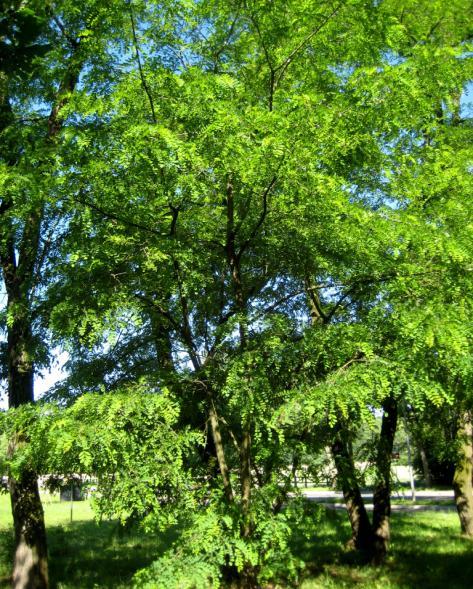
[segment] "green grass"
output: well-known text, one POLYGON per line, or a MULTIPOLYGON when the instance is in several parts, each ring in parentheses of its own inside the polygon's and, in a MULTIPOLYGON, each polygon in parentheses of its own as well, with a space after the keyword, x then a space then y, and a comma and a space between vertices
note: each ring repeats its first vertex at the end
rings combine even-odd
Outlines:
MULTIPOLYGON (((89 501, 73 502, 73 523, 70 522, 70 503, 61 503, 57 498, 43 497, 43 503, 48 534, 48 545, 50 557, 50 569, 51 585, 53 589, 87 589, 100 588, 121 589, 129 588, 132 576, 137 570, 150 564, 169 543, 169 538, 163 536, 160 541, 153 535, 146 535, 142 533, 121 533, 116 523, 112 522, 95 523, 89 501)), ((9 497, 5 495, 0 495, 0 589, 10 587, 9 580, 11 563, 12 537, 9 497)))
POLYGON ((381 567, 368 567, 358 564, 355 552, 343 550, 343 545, 350 539, 350 531, 346 516, 343 512, 327 511, 320 525, 317 538, 299 541, 298 551, 308 564, 308 573, 301 586, 302 589, 447 589, 466 589, 472 587, 473 571, 473 541, 460 536, 458 517, 455 512, 437 512, 393 513, 392 522, 392 540, 390 553, 385 565, 381 567))
MULTIPOLYGON (((382 567, 362 567, 355 554, 343 548, 351 534, 345 513, 326 510, 314 504, 308 505, 307 522, 320 518, 312 531, 300 529, 294 546, 300 557, 308 563, 301 585, 301 589, 458 589, 471 588, 473 576, 473 542, 458 534, 458 518, 454 512, 394 513, 392 523, 392 545, 387 563, 382 567)), ((45 498, 44 504, 49 543, 52 589, 128 588, 133 574, 156 558, 170 544, 171 536, 158 537, 141 533, 120 534, 117 525, 112 522, 94 523, 89 502, 76 502, 73 506, 73 523, 70 522, 70 504, 45 498)), ((0 588, 8 587, 12 547, 10 510, 8 496, 0 495, 0 588)))

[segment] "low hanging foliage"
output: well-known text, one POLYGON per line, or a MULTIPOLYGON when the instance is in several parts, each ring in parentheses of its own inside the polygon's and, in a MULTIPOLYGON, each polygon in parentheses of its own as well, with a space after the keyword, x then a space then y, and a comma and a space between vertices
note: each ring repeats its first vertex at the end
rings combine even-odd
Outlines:
POLYGON ((76 474, 87 475, 98 484, 93 503, 97 515, 117 519, 124 524, 132 520, 138 521, 146 530, 161 529, 177 522, 179 513, 194 509, 196 498, 191 490, 196 486, 190 471, 184 467, 186 459, 202 441, 202 436, 188 428, 175 428, 179 413, 177 403, 167 391, 151 391, 149 385, 141 382, 110 394, 86 394, 69 407, 65 408, 50 404, 27 405, 1 414, 0 426, 3 436, 18 440, 15 453, 5 458, 5 465, 11 475, 21 478, 23 470, 32 469, 39 474, 66 476, 76 474))

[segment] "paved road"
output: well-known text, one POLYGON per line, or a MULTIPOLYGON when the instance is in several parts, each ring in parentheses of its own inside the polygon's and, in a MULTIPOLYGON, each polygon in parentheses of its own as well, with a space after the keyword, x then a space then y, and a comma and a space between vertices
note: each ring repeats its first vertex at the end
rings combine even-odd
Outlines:
MULTIPOLYGON (((436 491, 430 490, 420 490, 416 492, 416 499, 424 501, 435 501, 438 503, 426 505, 411 503, 395 503, 399 500, 405 500, 410 501, 412 497, 410 491, 393 494, 391 498, 393 511, 446 511, 455 510, 455 506, 452 502, 454 498, 453 491, 449 490, 436 491)), ((343 496, 341 492, 331 491, 309 491, 302 490, 304 496, 313 501, 323 504, 328 508, 337 510, 346 508, 343 502, 343 496), (340 499, 340 502, 333 500, 340 499)), ((372 498, 372 493, 361 493, 368 511, 373 509, 372 498)))

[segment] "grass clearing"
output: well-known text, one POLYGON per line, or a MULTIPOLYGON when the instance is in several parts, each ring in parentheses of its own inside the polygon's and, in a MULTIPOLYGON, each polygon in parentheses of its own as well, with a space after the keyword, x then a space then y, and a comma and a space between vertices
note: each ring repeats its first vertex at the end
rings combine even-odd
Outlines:
MULTIPOLYGON (((301 589, 443 589, 468 589, 473 579, 473 541, 460 537, 457 514, 449 512, 393 513, 391 551, 386 564, 381 567, 364 567, 359 564, 355 554, 342 548, 351 535, 346 513, 327 510, 313 503, 308 507, 308 521, 319 514, 315 534, 307 537, 301 529, 295 542, 297 552, 308 564, 301 583, 301 589)), ((44 503, 49 542, 52 589, 129 589, 132 576, 136 571, 152 562, 172 541, 172 533, 159 537, 138 532, 121 533, 115 522, 94 522, 89 502, 73 502, 73 523, 70 522, 70 504, 47 496, 44 503)), ((12 545, 11 516, 8 496, 0 495, 0 588, 9 587, 10 562, 12 545)))

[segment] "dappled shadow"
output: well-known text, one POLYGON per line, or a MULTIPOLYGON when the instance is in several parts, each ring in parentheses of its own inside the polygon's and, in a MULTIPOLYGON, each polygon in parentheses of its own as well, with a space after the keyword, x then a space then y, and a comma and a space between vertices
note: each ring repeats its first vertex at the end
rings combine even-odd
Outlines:
POLYGON ((393 562, 392 566, 406 587, 432 589, 464 589, 472 586, 473 572, 473 540, 461 536, 458 518, 440 520, 436 525, 425 517, 421 519, 406 515, 393 517, 393 562))
POLYGON ((13 546, 13 530, 7 529, 0 529, 0 588, 3 589, 11 586, 11 568, 10 563, 12 562, 13 546))
MULTIPOLYGON (((293 553, 308 564, 304 576, 311 580, 308 586, 320 587, 370 589, 388 587, 394 589, 466 589, 472 586, 473 572, 473 541, 460 536, 458 518, 449 514, 393 514, 392 547, 386 564, 381 567, 363 566, 356 552, 344 548, 351 535, 347 514, 324 509, 321 505, 309 504, 306 509, 303 520, 297 526, 297 531, 292 541, 293 553)), ((178 534, 177 530, 164 534, 146 534, 135 531, 121 533, 116 523, 108 522, 78 521, 71 524, 48 526, 51 589, 123 589, 131 586, 131 580, 136 571, 147 566, 169 547, 178 534)), ((5 589, 11 585, 9 580, 13 541, 11 530, 0 530, 0 561, 4 566, 0 570, 0 588, 5 589)))
POLYGON ((174 534, 170 532, 166 535, 158 535, 133 532, 120 532, 117 524, 109 522, 99 523, 85 521, 63 526, 55 526, 48 529, 51 587, 90 589, 97 587, 106 588, 129 587, 131 579, 137 570, 147 566, 161 554, 174 538, 174 534))
MULTIPOLYGON (((51 589, 88 589, 99 588, 108 589, 127 588, 131 586, 131 579, 138 570, 151 564, 175 539, 177 532, 172 530, 165 534, 145 534, 136 530, 126 531, 113 522, 78 521, 65 525, 48 526, 47 532, 48 538, 50 582, 51 589)), ((0 589, 11 588, 11 566, 13 555, 13 531, 9 529, 0 529, 0 589)))
POLYGON ((468 589, 472 586, 473 568, 472 553, 453 554, 432 552, 419 558, 417 554, 398 550, 395 566, 392 566, 392 571, 398 579, 402 580, 402 586, 414 589, 446 589, 468 589))
POLYGON ((307 563, 305 578, 309 578, 319 587, 367 588, 378 587, 389 587, 407 589, 468 589, 472 586, 473 572, 473 541, 460 535, 458 520, 451 515, 443 514, 432 521, 427 514, 393 514, 392 545, 386 564, 380 567, 364 566, 358 554, 345 548, 346 544, 350 537, 350 530, 346 514, 328 509, 315 527, 313 536, 306 536, 307 530, 301 529, 294 543, 294 549, 307 563))

